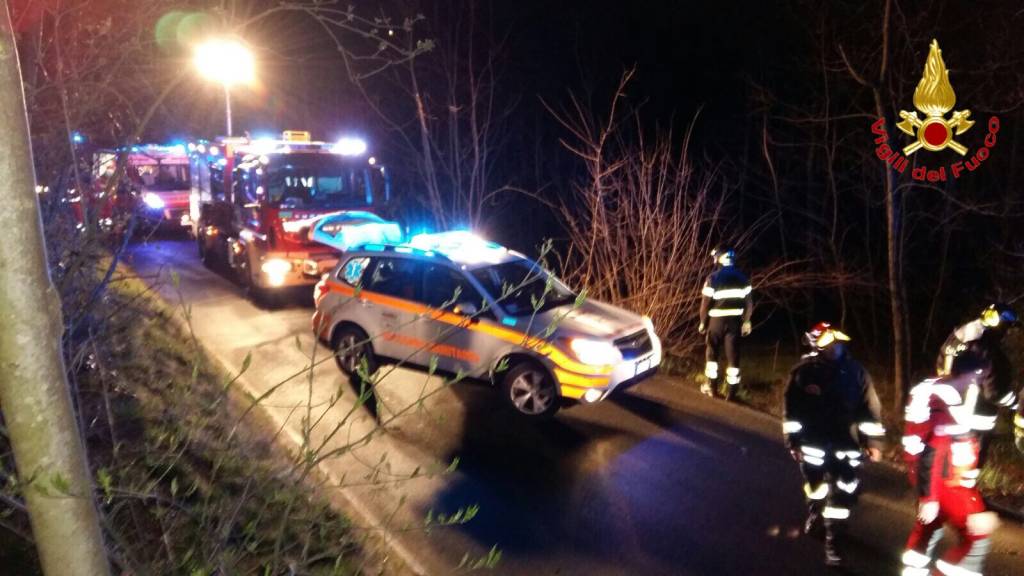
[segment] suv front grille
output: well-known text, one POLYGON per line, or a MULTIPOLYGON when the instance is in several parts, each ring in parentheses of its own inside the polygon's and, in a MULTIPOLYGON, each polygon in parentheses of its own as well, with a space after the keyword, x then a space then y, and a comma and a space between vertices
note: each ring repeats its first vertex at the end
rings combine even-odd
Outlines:
POLYGON ((646 329, 645 329, 613 341, 615 345, 622 352, 623 359, 628 360, 636 358, 648 353, 653 349, 653 345, 646 329))

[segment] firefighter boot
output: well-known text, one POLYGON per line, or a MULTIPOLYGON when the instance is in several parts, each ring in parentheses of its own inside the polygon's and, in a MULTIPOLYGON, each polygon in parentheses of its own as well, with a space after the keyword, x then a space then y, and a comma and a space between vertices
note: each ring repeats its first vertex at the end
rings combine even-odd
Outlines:
POLYGON ((732 401, 736 400, 738 393, 738 388, 741 380, 739 367, 730 366, 726 368, 726 390, 723 396, 727 401, 732 401))
POLYGON ((728 385, 723 395, 722 396, 726 401, 731 402, 735 401, 737 396, 737 391, 736 393, 737 386, 733 385, 728 385))
POLYGON ((706 380, 701 386, 700 389, 701 393, 713 398, 718 394, 719 382, 719 370, 717 362, 708 360, 706 363, 704 373, 706 380))
POLYGON ((826 534, 825 541, 825 551, 824 558, 826 566, 833 567, 840 567, 844 565, 844 558, 842 552, 844 525, 838 523, 826 521, 825 530, 826 534))

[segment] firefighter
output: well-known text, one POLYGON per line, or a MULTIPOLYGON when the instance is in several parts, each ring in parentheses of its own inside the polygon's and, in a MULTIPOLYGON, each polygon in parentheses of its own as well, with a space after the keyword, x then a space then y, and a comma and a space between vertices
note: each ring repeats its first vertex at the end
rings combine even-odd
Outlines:
POLYGON ((1014 431, 1015 441, 1017 448, 1020 452, 1024 453, 1024 405, 1018 400, 1017 410, 1014 416, 1014 431))
POLYGON ((740 353, 739 338, 751 333, 752 287, 747 276, 734 266, 735 252, 728 248, 719 248, 710 252, 717 269, 709 275, 703 286, 698 332, 706 337, 706 360, 704 374, 708 380, 700 387, 703 393, 712 397, 718 393, 721 373, 720 365, 723 355, 726 364, 724 372, 727 385, 726 399, 733 398, 740 383, 740 353))
POLYGON ((990 433, 995 427, 999 408, 1014 408, 1017 402, 1017 394, 1014 386, 1012 365, 1002 347, 1002 342, 1007 331, 1018 323, 1017 313, 1009 306, 1004 304, 993 304, 986 308, 979 317, 955 329, 943 344, 937 362, 937 375, 949 375, 954 358, 961 354, 972 353, 985 365, 985 377, 979 381, 980 396, 975 411, 977 420, 975 427, 980 433, 981 449, 979 467, 984 464, 990 439, 990 433))
POLYGON ((979 355, 965 352, 956 356, 950 364, 950 374, 919 383, 910 392, 905 414, 904 457, 908 464, 910 481, 916 488, 919 496, 917 522, 908 540, 902 558, 904 576, 928 576, 937 544, 942 538, 942 526, 949 523, 957 532, 961 541, 935 562, 934 569, 937 574, 964 576, 981 576, 990 541, 998 522, 995 514, 987 511, 976 485, 979 474, 980 434, 974 427, 976 411, 981 394, 981 382, 988 368, 987 361, 979 355))
POLYGON ((804 336, 811 349, 792 370, 785 396, 785 411, 783 431, 792 456, 798 462, 805 481, 804 489, 809 511, 804 527, 804 533, 810 533, 822 518, 825 526, 825 564, 838 567, 843 561, 842 552, 846 524, 857 501, 859 481, 857 473, 865 450, 871 461, 880 461, 885 431, 880 419, 880 403, 868 372, 850 356, 846 348, 849 336, 821 321, 804 336))

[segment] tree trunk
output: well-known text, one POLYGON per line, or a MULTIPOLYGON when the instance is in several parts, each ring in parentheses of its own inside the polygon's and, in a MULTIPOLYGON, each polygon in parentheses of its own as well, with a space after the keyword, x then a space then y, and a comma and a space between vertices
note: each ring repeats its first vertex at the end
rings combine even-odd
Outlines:
MULTIPOLYGON (((902 273, 902 202, 896 191, 894 171, 886 164, 884 169, 884 191, 886 198, 888 281, 893 344, 893 370, 892 379, 894 396, 893 400, 894 408, 897 412, 903 407, 907 389, 906 382, 909 369, 909 336, 907 331, 908 319, 902 273)), ((886 125, 893 126, 891 115, 887 113, 887 104, 891 101, 887 74, 890 45, 890 29, 892 10, 892 0, 886 0, 882 24, 882 42, 881 46, 882 58, 876 83, 873 89, 876 112, 879 118, 886 118, 886 125)))
MULTIPOLYGON (((906 330, 906 321, 907 317, 902 279, 901 238, 902 212, 902 203, 897 195, 894 174, 888 165, 883 165, 883 191, 885 195, 888 275, 888 286, 891 316, 893 361, 892 378, 894 396, 893 401, 895 410, 900 410, 904 404, 908 369, 908 340, 906 330)), ((875 89, 876 111, 880 118, 886 118, 889 125, 884 98, 880 89, 875 89)))
POLYGON ((49 275, 35 185, 22 83, 7 1, 0 2, 0 174, 3 178, 3 201, 0 216, 0 399, 20 479, 27 484, 23 489, 42 568, 47 575, 100 575, 109 574, 83 446, 74 416, 60 346, 62 325, 60 301, 49 275))

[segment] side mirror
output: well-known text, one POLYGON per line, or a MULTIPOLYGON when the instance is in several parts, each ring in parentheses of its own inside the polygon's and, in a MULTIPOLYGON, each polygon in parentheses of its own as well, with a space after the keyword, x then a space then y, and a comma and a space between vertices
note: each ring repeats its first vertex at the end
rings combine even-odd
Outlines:
POLYGON ((479 311, 476 305, 470 302, 460 302, 453 307, 453 313, 468 316, 473 316, 477 315, 479 311))

